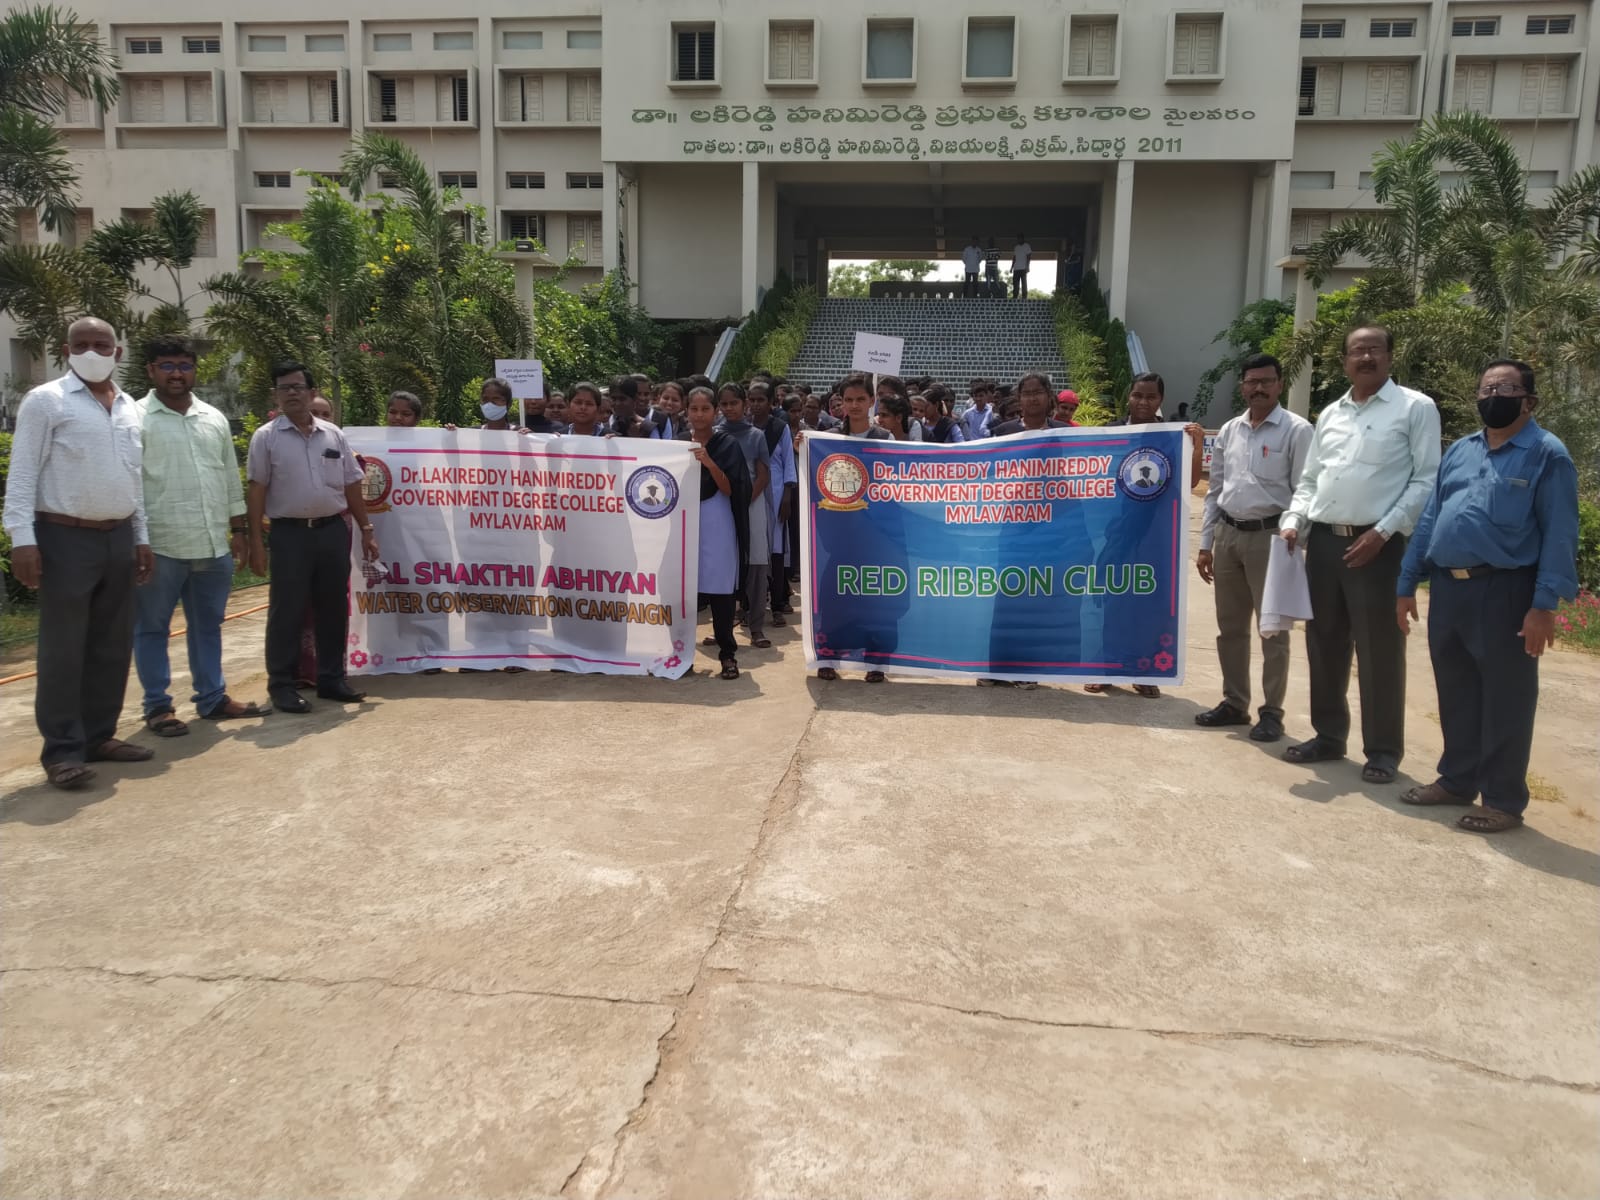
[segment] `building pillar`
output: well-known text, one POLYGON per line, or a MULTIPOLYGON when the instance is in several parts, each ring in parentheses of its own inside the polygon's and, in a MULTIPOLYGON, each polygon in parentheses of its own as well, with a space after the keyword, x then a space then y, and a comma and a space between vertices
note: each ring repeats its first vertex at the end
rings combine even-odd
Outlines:
POLYGON ((617 162, 602 162, 603 183, 601 209, 603 253, 602 262, 604 272, 608 274, 616 270, 619 264, 619 248, 622 231, 619 227, 619 175, 617 162))
POLYGON ((1249 304, 1262 299, 1261 289, 1265 281, 1265 262, 1274 252, 1266 243, 1266 231, 1269 224, 1270 181, 1272 172, 1269 164, 1258 164, 1251 178, 1251 203, 1245 284, 1245 302, 1249 304), (1264 231, 1258 237, 1257 231, 1264 231))
MULTIPOLYGON (((1305 256, 1293 255, 1288 257, 1273 260, 1275 270, 1280 273, 1286 269, 1296 272, 1296 282, 1294 324, 1297 333, 1313 324, 1317 316, 1318 295, 1307 268, 1305 256)), ((1295 367, 1295 377, 1290 387, 1287 403, 1288 411, 1309 419, 1312 376, 1313 372, 1312 359, 1308 356, 1295 367)))
POLYGON ((752 159, 742 163, 741 220, 741 311, 748 313, 755 309, 759 301, 760 282, 761 180, 760 164, 752 159))
POLYGON ((1278 159, 1273 165, 1271 183, 1270 212, 1266 235, 1267 241, 1263 255, 1264 272, 1261 284, 1261 297, 1274 299, 1281 297, 1283 288, 1283 270, 1279 264, 1279 256, 1287 251, 1290 218, 1289 193, 1291 161, 1278 159))
POLYGON ((1130 269, 1133 193, 1135 161, 1126 159, 1117 162, 1109 285, 1109 310, 1112 317, 1126 322, 1130 269))

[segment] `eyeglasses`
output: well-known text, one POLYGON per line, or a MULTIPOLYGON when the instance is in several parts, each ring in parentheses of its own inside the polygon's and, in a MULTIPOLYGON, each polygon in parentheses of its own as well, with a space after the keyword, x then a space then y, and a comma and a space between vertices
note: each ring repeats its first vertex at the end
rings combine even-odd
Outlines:
POLYGON ((194 373, 197 368, 195 362, 158 362, 151 365, 157 370, 167 374, 178 373, 194 373))
POLYGON ((1534 397, 1535 393, 1525 391, 1518 385, 1507 384, 1478 389, 1476 396, 1481 399, 1498 396, 1514 398, 1534 397))
POLYGON ((274 391, 285 394, 293 394, 304 393, 312 390, 309 385, 301 383, 296 383, 292 384, 279 384, 274 386, 274 391))

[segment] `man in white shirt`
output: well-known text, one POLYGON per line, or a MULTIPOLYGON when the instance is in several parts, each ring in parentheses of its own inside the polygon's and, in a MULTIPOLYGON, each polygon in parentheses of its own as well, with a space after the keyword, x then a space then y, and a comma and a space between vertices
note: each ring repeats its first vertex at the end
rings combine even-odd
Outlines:
POLYGON ((1387 329, 1370 325, 1347 333, 1341 359, 1352 388, 1320 413, 1300 481, 1278 531, 1293 549, 1304 543, 1313 619, 1306 628, 1312 723, 1316 736, 1285 751, 1287 761, 1305 763, 1344 757, 1350 722, 1347 694, 1352 651, 1358 664, 1366 783, 1389 783, 1395 779, 1404 749, 1405 639, 1393 619, 1394 595, 1406 542, 1432 490, 1441 458, 1439 413, 1429 396, 1398 385, 1390 377, 1394 337, 1387 329))
POLYGON ((1012 271, 1012 298, 1022 298, 1026 296, 1028 275, 1030 266, 1032 249, 1024 234, 1019 233, 1013 253, 1012 271))
POLYGON ((71 324, 62 352, 70 372, 31 391, 19 406, 2 521, 13 543, 12 571, 22 585, 39 590, 40 622, 37 649, 36 721, 44 742, 41 758, 50 784, 63 789, 79 789, 95 777, 87 761, 148 761, 154 752, 114 738, 130 668, 135 585, 148 581, 153 565, 142 500, 140 422, 135 403, 112 378, 122 354, 115 331, 103 320, 85 317, 71 324))
POLYGON ((155 564, 152 581, 138 592, 134 633, 134 663, 144 691, 143 707, 146 726, 160 737, 186 735, 189 727, 177 717, 170 692, 169 630, 175 609, 182 603, 194 705, 202 718, 213 721, 266 715, 267 708, 228 697, 222 667, 222 630, 235 567, 246 557, 247 518, 243 487, 227 417, 195 395, 196 352, 189 338, 163 335, 146 345, 145 362, 152 389, 138 405, 142 422, 144 502, 155 564))
MULTIPOLYGON (((1259 621, 1272 540, 1301 476, 1313 433, 1311 423, 1281 407, 1282 373, 1278 359, 1260 353, 1243 361, 1239 386, 1248 411, 1224 423, 1215 440, 1197 564, 1202 581, 1213 585, 1218 627, 1217 647, 1222 672, 1224 700, 1214 708, 1194 716, 1197 724, 1208 728, 1251 724, 1250 644, 1259 621)), ((1290 657, 1290 636, 1287 630, 1261 638, 1263 704, 1249 737, 1269 743, 1281 739, 1290 657)))
POLYGON ((970 407, 961 415, 966 441, 975 441, 991 435, 993 427, 999 419, 993 403, 996 391, 995 381, 987 379, 973 379, 969 385, 970 407))
POLYGON ((984 258, 983 248, 978 235, 974 233, 970 244, 963 250, 964 281, 963 297, 971 297, 977 295, 979 278, 984 258))

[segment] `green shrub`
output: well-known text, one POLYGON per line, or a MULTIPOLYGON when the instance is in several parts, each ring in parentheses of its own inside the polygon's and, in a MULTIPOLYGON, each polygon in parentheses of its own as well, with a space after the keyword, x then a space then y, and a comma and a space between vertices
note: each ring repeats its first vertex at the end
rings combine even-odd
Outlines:
POLYGON ((1103 426, 1109 424, 1115 417, 1115 411, 1111 406, 1096 399, 1082 399, 1079 404, 1073 418, 1079 426, 1103 426))
POLYGON ((1600 592, 1600 504, 1593 500, 1579 498, 1579 541, 1577 567, 1580 586, 1592 592, 1600 592))
POLYGON ((776 376, 784 375, 800 350, 820 302, 820 295, 816 288, 795 289, 790 295, 777 319, 776 325, 763 341, 756 356, 755 366, 776 376))
POLYGON ((781 271, 758 307, 751 314, 733 341, 717 383, 746 379, 756 368, 757 355, 766 338, 777 326, 779 314, 783 309, 794 286, 788 274, 781 271))

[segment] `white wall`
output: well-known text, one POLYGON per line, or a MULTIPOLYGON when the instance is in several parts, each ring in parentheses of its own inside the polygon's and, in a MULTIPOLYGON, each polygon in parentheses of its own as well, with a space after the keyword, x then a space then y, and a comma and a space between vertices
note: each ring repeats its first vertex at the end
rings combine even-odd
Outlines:
POLYGON ((635 251, 641 302, 654 317, 669 319, 700 319, 733 316, 739 313, 740 281, 741 173, 737 166, 709 165, 688 167, 659 164, 641 166, 638 192, 641 209, 639 246, 635 251))

